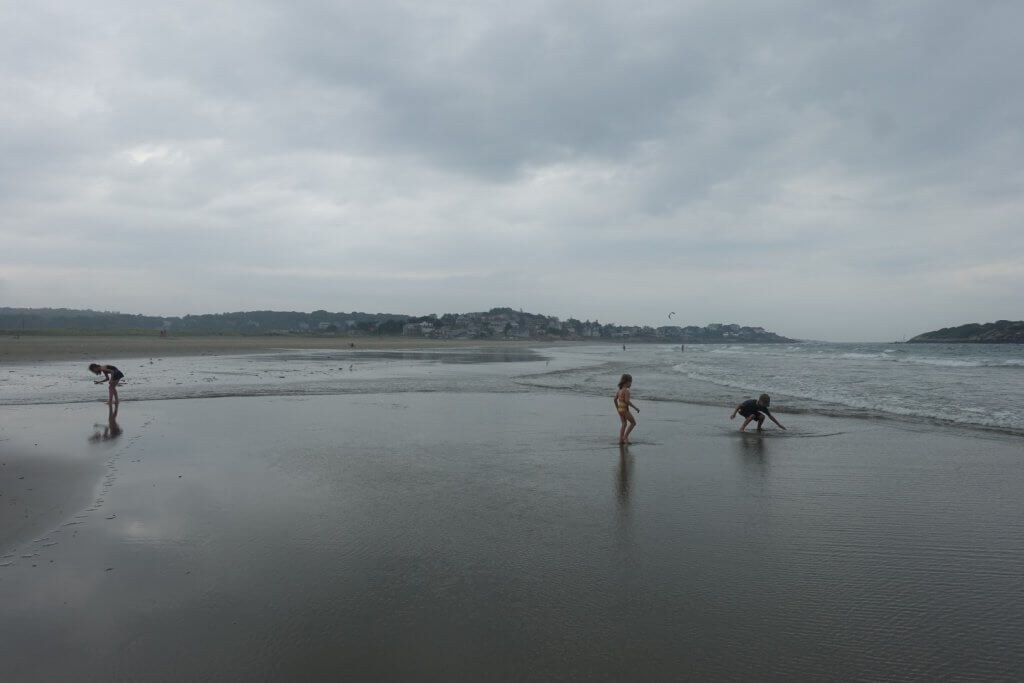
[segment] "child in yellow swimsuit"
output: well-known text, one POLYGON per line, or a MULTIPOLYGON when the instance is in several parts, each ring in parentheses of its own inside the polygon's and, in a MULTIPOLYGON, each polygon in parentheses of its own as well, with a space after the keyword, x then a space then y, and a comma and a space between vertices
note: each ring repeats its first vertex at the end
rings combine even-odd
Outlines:
POLYGON ((617 391, 614 398, 614 402, 621 421, 619 440, 619 444, 626 444, 629 434, 636 426, 636 420, 629 410, 630 406, 639 413, 639 409, 630 401, 630 389, 632 382, 632 376, 629 374, 623 374, 619 382, 617 391))

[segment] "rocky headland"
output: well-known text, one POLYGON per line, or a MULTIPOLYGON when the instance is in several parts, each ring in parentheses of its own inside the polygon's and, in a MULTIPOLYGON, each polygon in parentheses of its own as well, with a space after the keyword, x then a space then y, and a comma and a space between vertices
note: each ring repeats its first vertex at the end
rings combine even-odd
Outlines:
POLYGON ((976 323, 967 324, 956 327, 944 328, 918 335, 909 340, 908 343, 1011 343, 1024 344, 1024 321, 999 320, 995 322, 982 324, 976 323))

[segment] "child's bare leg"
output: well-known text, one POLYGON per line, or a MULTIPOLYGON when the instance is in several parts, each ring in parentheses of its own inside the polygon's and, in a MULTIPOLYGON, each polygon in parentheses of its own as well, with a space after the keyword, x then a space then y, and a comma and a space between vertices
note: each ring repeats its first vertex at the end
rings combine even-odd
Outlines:
POLYGON ((746 426, 750 423, 753 418, 752 414, 751 416, 747 416, 742 424, 739 429, 741 432, 745 430, 746 426))
POLYGON ((757 419, 757 431, 763 431, 764 417, 759 415, 756 419, 757 419))
POLYGON ((630 433, 636 426, 636 422, 632 415, 627 415, 626 419, 628 420, 629 424, 625 431, 623 438, 624 442, 628 443, 628 438, 630 433))
POLYGON ((619 436, 619 444, 625 444, 627 421, 625 415, 620 414, 620 423, 621 421, 619 436))

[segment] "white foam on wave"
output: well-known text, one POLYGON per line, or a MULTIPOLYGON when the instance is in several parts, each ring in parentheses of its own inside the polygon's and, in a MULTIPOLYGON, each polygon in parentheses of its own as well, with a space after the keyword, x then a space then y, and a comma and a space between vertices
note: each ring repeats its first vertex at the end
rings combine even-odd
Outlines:
POLYGON ((938 367, 961 368, 974 368, 978 367, 995 368, 1009 368, 1024 367, 1024 359, 1003 359, 999 360, 979 359, 966 360, 945 358, 927 357, 907 357, 905 358, 893 359, 899 362, 913 364, 929 365, 938 367))
MULTIPOLYGON (((948 358, 933 356, 915 356, 896 349, 885 349, 877 352, 851 351, 837 352, 833 350, 804 348, 799 350, 807 353, 808 360, 821 361, 835 360, 854 361, 875 361, 889 363, 912 364, 951 368, 975 368, 979 367, 1004 368, 1013 368, 1024 367, 1024 359, 992 359, 975 357, 971 358, 948 358)), ((717 353, 738 353, 742 350, 732 351, 724 349, 717 353)), ((770 356, 774 354, 769 352, 760 355, 770 356)), ((787 354, 792 357, 793 353, 787 354)))
MULTIPOLYGON (((691 380, 738 391, 751 396, 763 391, 789 402, 793 409, 813 411, 829 406, 825 411, 842 415, 848 410, 854 414, 877 413, 909 418, 943 421, 962 425, 1014 430, 1024 429, 1024 423, 1017 412, 1001 409, 972 392, 970 399, 960 391, 956 400, 928 398, 941 395, 944 381, 942 375, 916 376, 919 383, 906 384, 906 377, 893 384, 881 380, 890 375, 879 366, 878 374, 869 372, 866 385, 847 373, 844 379, 812 366, 799 366, 775 369, 770 366, 708 365, 693 360, 672 365, 672 371, 691 380)), ((922 365, 932 365, 954 371, 976 361, 947 362, 957 359, 930 359, 922 365)), ((998 365, 1009 367, 1004 359, 998 365)))
POLYGON ((696 372, 684 372, 687 378, 753 393, 764 392, 776 396, 786 396, 809 402, 809 405, 799 405, 793 406, 805 410, 812 410, 826 404, 861 411, 894 415, 902 417, 932 419, 968 426, 972 425, 1002 429, 1018 430, 1022 428, 1016 413, 1009 411, 991 411, 979 408, 959 406, 952 410, 947 406, 930 403, 924 407, 908 406, 901 397, 887 397, 873 400, 841 393, 833 390, 815 391, 792 385, 757 385, 696 372))

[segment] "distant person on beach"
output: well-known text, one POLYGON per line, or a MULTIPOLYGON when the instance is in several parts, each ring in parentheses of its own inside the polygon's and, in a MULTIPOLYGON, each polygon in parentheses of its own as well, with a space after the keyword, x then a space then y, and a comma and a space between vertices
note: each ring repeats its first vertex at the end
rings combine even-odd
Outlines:
POLYGON ((757 422, 757 431, 763 431, 763 423, 766 416, 774 422, 780 429, 787 430, 771 413, 768 407, 770 404, 770 396, 766 394, 761 394, 757 400, 749 399, 737 405, 730 417, 733 420, 736 416, 737 412, 746 419, 738 430, 743 432, 749 423, 753 420, 757 422))
POLYGON ((101 374, 106 375, 104 379, 95 381, 96 384, 108 382, 109 395, 108 400, 108 405, 119 404, 119 399, 116 387, 124 375, 119 369, 112 365, 102 365, 93 363, 89 365, 89 370, 97 375, 101 374))
POLYGON ((636 426, 636 420, 629 410, 630 406, 639 413, 639 409, 630 401, 630 389, 632 382, 632 376, 629 374, 623 374, 619 382, 617 391, 614 398, 614 402, 621 421, 619 440, 620 445, 628 443, 628 437, 631 432, 636 426))

